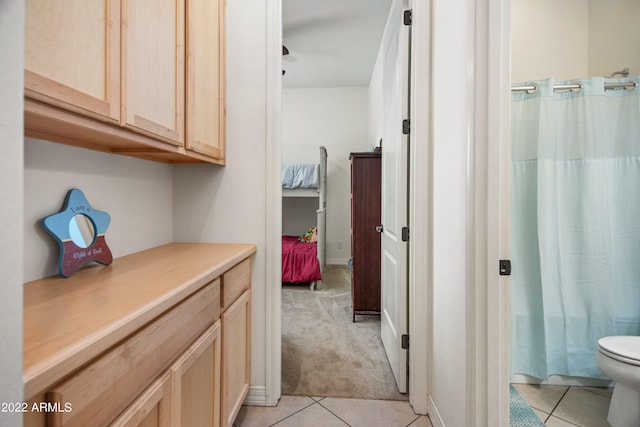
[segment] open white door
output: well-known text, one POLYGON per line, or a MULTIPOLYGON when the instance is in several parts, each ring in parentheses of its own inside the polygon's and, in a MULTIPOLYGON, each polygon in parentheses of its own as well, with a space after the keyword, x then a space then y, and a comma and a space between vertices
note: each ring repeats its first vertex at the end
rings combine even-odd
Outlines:
POLYGON ((407 393, 407 350, 402 348, 402 336, 408 333, 407 293, 408 275, 407 261, 408 257, 408 243, 403 240, 403 227, 408 226, 408 135, 403 132, 403 121, 408 119, 409 93, 409 27, 403 24, 403 15, 407 0, 394 0, 382 41, 383 51, 383 88, 384 122, 382 146, 382 217, 383 231, 382 242, 381 337, 400 392, 407 393))

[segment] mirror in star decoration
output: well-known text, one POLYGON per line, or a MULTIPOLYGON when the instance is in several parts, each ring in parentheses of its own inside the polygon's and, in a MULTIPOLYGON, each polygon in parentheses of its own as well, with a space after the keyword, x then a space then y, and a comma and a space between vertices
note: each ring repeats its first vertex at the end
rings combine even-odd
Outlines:
POLYGON ((41 220, 41 225, 58 243, 60 250, 60 255, 58 265, 58 272, 65 277, 69 277, 84 265, 94 261, 107 266, 113 262, 112 254, 105 240, 105 234, 110 222, 110 215, 105 212, 93 209, 80 189, 71 189, 66 196, 62 210, 58 213, 46 217, 41 220))

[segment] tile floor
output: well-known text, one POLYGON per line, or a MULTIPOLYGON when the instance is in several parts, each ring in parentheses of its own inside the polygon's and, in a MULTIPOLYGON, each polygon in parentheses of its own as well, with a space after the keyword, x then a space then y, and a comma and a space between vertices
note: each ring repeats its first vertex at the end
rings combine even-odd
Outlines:
POLYGON ((236 419, 234 427, 267 427, 271 426, 286 427, 343 427, 347 426, 356 427, 432 427, 428 417, 415 414, 407 401, 393 401, 319 397, 283 396, 277 407, 268 407, 243 406, 236 419))
POLYGON ((543 385, 513 384, 514 387, 544 423, 549 427, 610 427, 606 420, 609 405, 612 394, 614 388, 577 387, 571 386, 543 385))
MULTIPOLYGON (((343 427, 347 426, 356 427, 432 427, 428 417, 415 414, 407 401, 389 401, 318 397, 282 396, 278 406, 274 407, 243 406, 233 426, 238 427, 308 427, 343 427)), ((613 388, 607 388, 543 385, 513 384, 516 389, 547 427, 610 427, 606 419, 613 388)))

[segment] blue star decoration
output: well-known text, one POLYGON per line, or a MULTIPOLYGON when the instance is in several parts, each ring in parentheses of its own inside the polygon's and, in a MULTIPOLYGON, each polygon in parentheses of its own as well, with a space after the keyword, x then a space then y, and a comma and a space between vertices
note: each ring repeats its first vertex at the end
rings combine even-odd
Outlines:
POLYGON ((112 263, 113 258, 105 240, 105 234, 110 222, 110 215, 105 212, 93 209, 80 189, 70 189, 66 196, 62 210, 58 213, 46 217, 41 220, 42 227, 55 239, 59 246, 60 252, 58 267, 59 273, 64 277, 69 277, 84 265, 94 261, 107 266, 112 263))

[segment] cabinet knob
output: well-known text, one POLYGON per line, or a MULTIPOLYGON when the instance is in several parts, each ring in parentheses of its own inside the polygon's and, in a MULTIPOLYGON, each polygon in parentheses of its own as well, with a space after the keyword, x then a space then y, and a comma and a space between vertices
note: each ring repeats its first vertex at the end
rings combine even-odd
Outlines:
POLYGON ((383 225, 379 225, 375 227, 376 232, 381 233, 383 232, 383 225))

